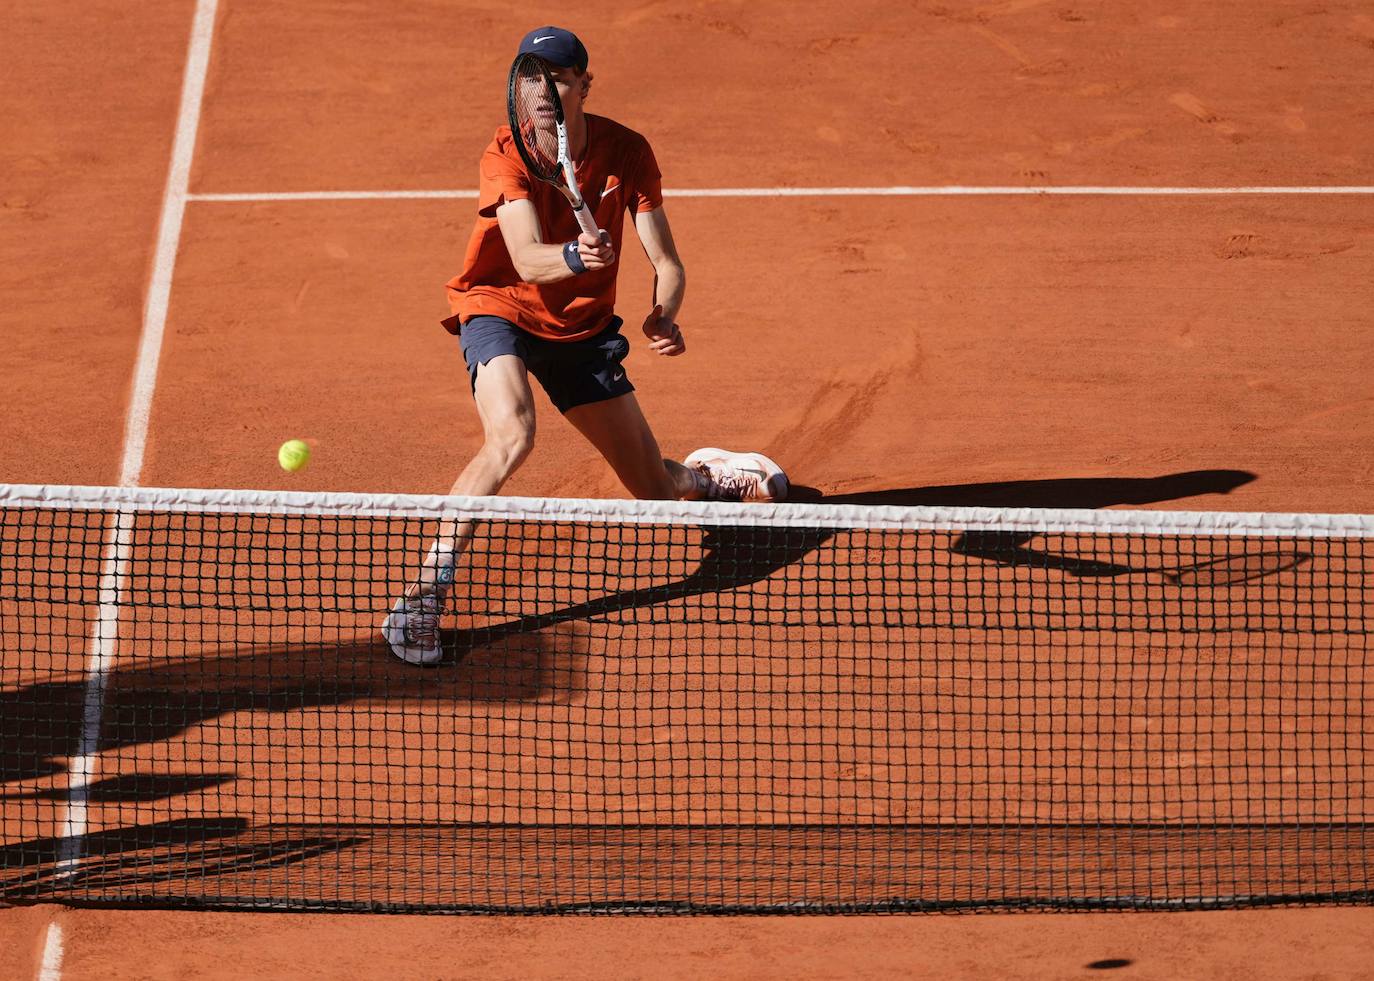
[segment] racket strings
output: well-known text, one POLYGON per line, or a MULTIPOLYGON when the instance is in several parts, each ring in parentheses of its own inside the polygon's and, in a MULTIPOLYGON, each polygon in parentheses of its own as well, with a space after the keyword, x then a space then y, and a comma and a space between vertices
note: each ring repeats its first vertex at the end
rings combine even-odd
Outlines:
POLYGON ((517 66, 512 85, 512 106, 515 118, 514 134, 522 143, 526 152, 526 161, 536 172, 535 176, 545 180, 556 179, 560 171, 558 156, 559 145, 556 120, 558 103, 558 97, 540 66, 531 59, 528 63, 517 66))

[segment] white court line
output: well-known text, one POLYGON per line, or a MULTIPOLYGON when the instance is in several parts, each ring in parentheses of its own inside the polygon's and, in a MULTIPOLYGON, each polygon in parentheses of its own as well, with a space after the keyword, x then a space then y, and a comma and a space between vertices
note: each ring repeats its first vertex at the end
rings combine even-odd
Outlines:
MULTIPOLYGON (((137 486, 144 460, 151 406, 168 310, 173 272, 179 245, 215 21, 217 0, 197 0, 192 27, 170 166, 165 190, 153 267, 145 308, 130 402, 126 417, 120 475, 121 486, 137 486)), ((76 755, 70 766, 61 848, 56 872, 59 877, 74 873, 82 860, 88 825, 88 789, 99 775, 98 756, 107 676, 117 653, 120 604, 128 579, 134 514, 122 511, 112 523, 104 540, 102 569, 98 587, 98 610, 86 658, 81 732, 76 755)), ((61 975, 63 949, 61 928, 54 922, 49 925, 40 974, 41 981, 57 981, 61 975)))
POLYGON ((60 981, 64 952, 63 930, 59 924, 54 919, 49 925, 45 938, 38 976, 38 981, 60 981))
POLYGON ((99 581, 97 617, 90 636, 85 668, 82 722, 77 755, 70 765, 61 847, 55 872, 58 877, 69 876, 77 870, 82 860, 88 823, 89 786, 98 776, 98 754, 107 676, 117 652, 120 600, 127 578, 132 549, 133 511, 117 511, 104 545, 102 569, 99 581))
MULTIPOLYGON (((664 197, 815 197, 876 196, 917 197, 962 196, 1205 196, 1230 195, 1374 195, 1374 186, 1237 186, 1233 187, 1165 186, 1152 187, 1118 186, 951 186, 713 188, 701 189, 665 189, 664 197)), ((186 195, 186 201, 211 203, 427 199, 476 199, 479 192, 469 189, 445 190, 316 191, 298 192, 195 193, 186 195)))
POLYGON ((142 470, 152 400, 168 309, 173 273, 188 194, 190 174, 201 110, 217 4, 218 0, 198 0, 185 73, 171 165, 165 190, 153 271, 147 299, 131 400, 126 421, 120 485, 137 485, 142 470))
MULTIPOLYGON (((144 459, 150 411, 167 314, 173 270, 178 248, 218 0, 198 0, 193 26, 170 170, 165 191, 156 252, 146 305, 131 398, 126 420, 120 476, 120 486, 137 486, 144 459)), ((127 577, 132 516, 121 515, 108 530, 103 549, 104 562, 98 588, 99 611, 90 642, 83 707, 83 724, 78 753, 71 767, 64 841, 64 867, 78 862, 86 825, 85 791, 96 774, 100 724, 106 673, 116 648, 118 607, 127 577)))

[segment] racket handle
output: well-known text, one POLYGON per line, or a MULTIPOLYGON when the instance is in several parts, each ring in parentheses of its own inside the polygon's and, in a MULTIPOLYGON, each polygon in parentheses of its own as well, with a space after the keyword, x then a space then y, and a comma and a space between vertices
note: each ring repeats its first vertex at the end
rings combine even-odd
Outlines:
POLYGON ((596 223, 593 215, 584 200, 579 207, 574 209, 580 226, 583 232, 599 239, 601 236, 601 232, 596 223))

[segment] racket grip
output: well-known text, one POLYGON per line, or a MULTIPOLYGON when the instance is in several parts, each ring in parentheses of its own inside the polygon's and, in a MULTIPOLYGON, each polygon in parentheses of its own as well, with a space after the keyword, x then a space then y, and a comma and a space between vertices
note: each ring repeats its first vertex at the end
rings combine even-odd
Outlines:
POLYGON ((599 239, 601 236, 601 232, 597 225, 593 215, 584 200, 579 207, 574 210, 579 224, 583 232, 599 239))

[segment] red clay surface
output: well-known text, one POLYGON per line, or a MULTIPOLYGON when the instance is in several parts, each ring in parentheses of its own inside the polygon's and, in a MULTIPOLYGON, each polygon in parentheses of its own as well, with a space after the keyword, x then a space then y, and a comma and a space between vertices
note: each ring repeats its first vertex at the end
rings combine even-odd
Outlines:
POLYGON ((752 978, 929 978, 1122 979, 1160 981, 1183 978, 1249 981, 1255 977, 1336 981, 1374 977, 1367 941, 1374 919, 1369 909, 1243 911, 1223 914, 1173 915, 761 918, 697 920, 647 918, 540 919, 520 918, 327 918, 266 914, 124 914, 94 911, 59 911, 70 951, 63 977, 76 981, 117 976, 129 971, 131 951, 137 951, 137 976, 150 979, 266 977, 312 979, 389 976, 411 978, 752 978))
POLYGON ((0 119, 5 119, 0 148, 0 289, 6 300, 0 307, 0 367, 5 389, 0 422, 0 481, 109 484, 117 480, 126 405, 176 119, 192 2, 164 2, 141 9, 135 19, 119 1, 60 0, 38 7, 8 3, 0 44, 5 83, 0 86, 0 119))
MULTIPOLYGON (((592 52, 593 107, 651 135, 670 187, 704 187, 926 184, 1359 184, 1367 180, 1370 124, 1364 94, 1374 83, 1374 25, 1366 3, 1143 2, 1126 5, 1072 0, 814 4, 779 17, 777 4, 724 2, 622 4, 599 0, 578 6, 576 26, 592 52)), ((454 10, 438 3, 410 3, 400 11, 378 0, 342 6, 323 0, 282 7, 267 0, 239 1, 222 13, 194 185, 205 191, 475 187, 477 156, 502 118, 505 73, 524 26, 557 20, 567 9, 551 3, 523 4, 517 14, 492 1, 454 10)))
MULTIPOLYGON (((1153 477, 1192 469, 1241 468, 1259 478, 1225 498, 1157 502, 1159 506, 1237 510, 1369 511, 1374 505, 1369 457, 1348 451, 1351 429, 1369 416, 1374 347, 1366 342, 1364 273, 1374 241, 1374 199, 1305 198, 672 200, 668 207, 695 286, 683 323, 691 349, 683 359, 657 359, 635 346, 627 364, 665 452, 681 456, 701 445, 750 445, 785 460, 793 480, 836 494, 1003 480, 1091 476, 1153 477), (773 250, 799 235, 781 264, 773 250), (727 227, 729 261, 716 260, 727 227)), ((477 443, 480 432, 455 342, 438 324, 445 302, 432 286, 467 240, 463 202, 204 203, 192 208, 186 225, 145 474, 147 484, 440 492, 477 443), (315 439, 319 449, 308 471, 290 476, 276 467, 274 449, 287 434, 315 439), (224 302, 225 262, 233 264, 235 302, 224 302), (397 411, 379 418, 381 401, 397 411)), ((535 454, 507 488, 516 494, 619 497, 625 493, 596 455, 539 394, 541 432, 535 454)), ((640 252, 631 246, 622 275, 621 308, 637 323, 652 280, 640 252)))
MULTIPOLYGON (((1138 199, 678 199, 668 202, 692 284, 682 318, 692 350, 675 363, 633 354, 629 366, 666 451, 680 454, 703 442, 760 447, 820 491, 847 494, 1031 479, 1143 476, 1230 467, 1259 477, 1229 495, 1155 501, 1162 508, 1372 511, 1368 320, 1374 201, 1366 197, 1138 199)), ((582 6, 578 21, 598 75, 592 107, 642 129, 655 143, 669 187, 933 184, 1371 184, 1374 124, 1364 100, 1374 81, 1374 22, 1363 5, 1006 3, 850 4, 832 8, 713 3, 582 6), (793 104, 780 110, 776 90, 793 85, 793 104)), ((455 345, 439 328, 443 289, 466 240, 471 202, 191 204, 184 229, 144 478, 145 484, 440 491, 476 444, 477 427, 455 345), (275 469, 274 446, 293 435, 316 441, 316 462, 294 479, 275 469)), ((64 911, 68 977, 129 972, 158 976, 551 975, 1179 977, 1372 977, 1369 909, 1118 916, 644 920, 432 920, 64 911), (1112 957, 1134 962, 1116 969, 1086 967, 1112 957)), ((9 71, 0 104, 14 131, 3 152, 4 332, 18 339, 1 362, 12 405, 0 438, 0 472, 6 480, 84 483, 115 480, 122 423, 177 104, 191 4, 84 5, 25 11, 0 44, 9 71)), ((222 2, 191 191, 200 192, 473 187, 476 155, 500 119, 502 78, 517 36, 564 9, 382 4, 222 2)), ((542 401, 541 442, 510 493, 620 497, 615 480, 542 401)), ((34 977, 46 908, 0 915, 14 977, 34 977)), ((633 248, 621 280, 622 312, 632 324, 648 291, 647 267, 633 248)))

